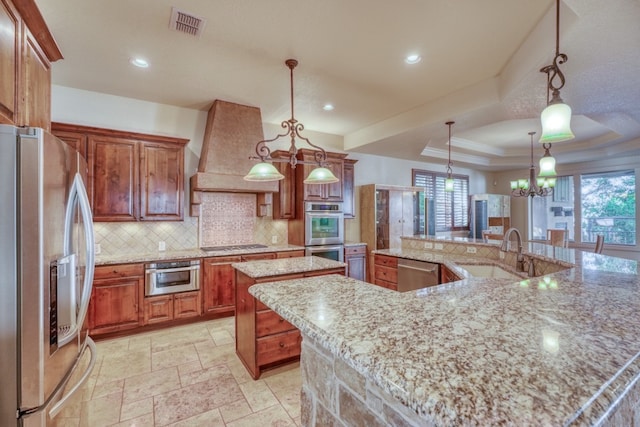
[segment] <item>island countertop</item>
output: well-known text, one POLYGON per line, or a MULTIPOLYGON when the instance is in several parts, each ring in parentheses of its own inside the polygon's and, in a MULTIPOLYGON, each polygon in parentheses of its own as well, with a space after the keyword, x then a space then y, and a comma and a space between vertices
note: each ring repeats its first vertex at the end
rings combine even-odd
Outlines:
POLYGON ((273 276, 301 273, 305 273, 346 267, 345 263, 340 262, 316 256, 307 256, 303 257, 298 257, 278 259, 250 261, 237 263, 233 263, 232 267, 251 278, 256 279, 273 276))
POLYGON ((637 272, 637 262, 570 250, 575 267, 541 277, 526 279, 516 283, 508 279, 469 279, 406 293, 400 293, 338 275, 261 284, 249 288, 252 294, 329 351, 416 413, 426 424, 449 425, 597 425, 610 415, 624 392, 634 384, 640 374, 640 282, 637 272))

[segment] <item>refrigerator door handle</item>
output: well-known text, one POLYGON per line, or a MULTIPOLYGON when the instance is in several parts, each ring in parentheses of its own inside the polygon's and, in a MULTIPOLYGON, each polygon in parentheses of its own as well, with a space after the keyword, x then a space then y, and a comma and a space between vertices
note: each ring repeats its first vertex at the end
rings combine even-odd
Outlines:
MULTIPOLYGON (((67 324, 62 320, 68 320, 60 317, 58 340, 58 346, 60 347, 72 341, 82 327, 87 311, 92 289, 95 261, 93 224, 92 215, 89 201, 82 177, 79 173, 76 173, 70 191, 65 218, 64 257, 72 256, 72 240, 76 200, 80 209, 85 238, 86 262, 83 287, 78 309, 75 313, 75 304, 73 304, 73 311, 67 324)), ((71 288, 70 300, 75 302, 75 297, 71 295, 75 293, 75 279, 76 275, 74 270, 70 275, 72 279, 70 284, 71 288)))
POLYGON ((46 401, 40 406, 27 409, 22 409, 18 411, 18 417, 23 418, 41 411, 47 407, 55 398, 60 395, 70 379, 86 350, 88 347, 91 354, 87 368, 81 377, 71 389, 65 394, 53 405, 49 411, 49 416, 52 418, 56 416, 67 402, 88 379, 95 365, 97 358, 97 351, 95 343, 88 335, 82 350, 78 355, 73 365, 65 375, 61 382, 59 383, 46 401))
MULTIPOLYGON (((95 343, 88 335, 85 341, 86 344, 85 351, 87 347, 91 353, 91 355, 88 366, 83 374, 76 384, 64 395, 60 399, 49 411, 49 415, 52 419, 61 411, 68 400, 72 398, 79 389, 88 379, 94 367, 97 357, 97 351, 95 343)), ((80 360, 81 356, 77 359, 80 360)), ((83 352, 80 354, 84 354, 84 350, 83 352)))

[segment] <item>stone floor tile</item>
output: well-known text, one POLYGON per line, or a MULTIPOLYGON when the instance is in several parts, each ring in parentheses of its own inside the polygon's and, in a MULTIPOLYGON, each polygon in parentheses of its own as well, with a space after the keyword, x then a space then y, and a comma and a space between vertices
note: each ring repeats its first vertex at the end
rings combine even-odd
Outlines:
POLYGON ((263 409, 279 404, 278 400, 271 390, 263 380, 257 380, 259 381, 247 382, 239 385, 245 397, 253 412, 257 412, 263 409))
POLYGON ((230 371, 228 367, 223 364, 219 364, 221 365, 216 365, 210 368, 204 369, 183 374, 180 374, 180 381, 182 388, 200 382, 218 378, 222 376, 232 376, 230 371))
POLYGON ((265 427, 267 426, 282 427, 296 426, 295 422, 290 418, 286 412, 280 405, 276 405, 237 420, 226 424, 229 427, 254 427, 258 426, 265 427))
POLYGON ((210 331, 210 335, 211 335, 216 345, 219 346, 227 344, 235 344, 234 338, 228 331, 224 330, 216 330, 214 331, 210 331))
POLYGON ((154 418, 152 412, 151 414, 147 414, 140 416, 136 418, 125 421, 111 425, 110 427, 155 427, 154 418))
POLYGON ((121 409, 122 393, 113 393, 115 394, 105 396, 85 402, 82 405, 79 425, 82 427, 91 427, 109 425, 119 422, 120 412, 121 409))
POLYGON ((57 416, 57 417, 53 419, 51 424, 50 427, 79 427, 80 423, 80 418, 78 417, 60 417, 60 415, 57 416))
POLYGON ((149 372, 127 378, 124 382, 123 397, 123 402, 133 402, 138 400, 181 388, 177 367, 170 367, 170 368, 149 372))
POLYGON ((123 401, 121 409, 120 420, 123 421, 130 420, 134 420, 144 415, 151 414, 153 417, 153 398, 151 397, 140 399, 140 400, 129 402, 123 401))
POLYGON ((245 399, 242 399, 220 407, 219 409, 225 423, 228 423, 251 414, 252 412, 251 408, 245 399))
POLYGON ((151 367, 153 371, 163 369, 174 366, 199 360, 197 351, 193 344, 186 344, 179 347, 173 347, 163 351, 153 352, 151 356, 151 367))
POLYGON ((219 410, 215 408, 214 410, 208 411, 169 425, 167 426, 174 427, 225 427, 225 424, 219 410))
POLYGON ((93 399, 97 398, 116 393, 122 393, 123 388, 124 384, 124 379, 118 379, 120 380, 113 381, 106 383, 98 384, 93 388, 93 392, 91 398, 93 399))

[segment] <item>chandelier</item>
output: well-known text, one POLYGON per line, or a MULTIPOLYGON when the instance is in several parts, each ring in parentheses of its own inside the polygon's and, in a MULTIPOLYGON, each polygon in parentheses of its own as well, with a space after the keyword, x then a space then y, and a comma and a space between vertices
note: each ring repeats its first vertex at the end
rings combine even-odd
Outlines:
POLYGON ((565 78, 559 66, 565 63, 568 59, 567 55, 559 52, 560 3, 560 0, 556 0, 556 39, 555 56, 552 63, 540 69, 540 72, 547 73, 547 106, 541 113, 542 132, 539 143, 551 143, 564 141, 576 138, 570 129, 571 113, 571 109, 568 105, 564 103, 560 96, 560 89, 565 85, 565 78), (549 100, 549 93, 553 94, 551 100, 549 100), (558 82, 556 86, 556 79, 558 82))
POLYGON ((454 192, 454 180, 452 176, 451 147, 451 126, 456 122, 452 121, 449 121, 445 123, 449 128, 448 152, 447 176, 445 183, 445 192, 454 192))
MULTIPOLYGON (((545 153, 543 159, 547 156, 554 160, 551 169, 546 169, 543 173, 542 166, 540 175, 536 178, 533 156, 533 136, 536 132, 532 132, 527 133, 530 135, 531 143, 531 157, 529 173, 529 179, 520 179, 510 182, 512 192, 511 195, 515 197, 529 197, 539 196, 543 197, 552 194, 556 182, 555 163, 555 159, 550 156, 548 147, 545 149, 545 153)), ((541 166, 543 163, 541 158, 541 160, 541 166)))
POLYGON ((281 127, 286 131, 271 139, 262 140, 257 143, 255 150, 257 155, 249 158, 261 161, 253 167, 243 179, 249 181, 276 181, 285 178, 273 165, 274 162, 286 162, 290 164, 291 168, 295 168, 299 164, 316 164, 318 167, 312 170, 309 175, 304 181, 305 184, 315 184, 332 183, 340 181, 331 171, 325 167, 327 160, 327 155, 324 149, 310 142, 308 138, 302 136, 300 132, 304 130, 304 125, 296 120, 294 116, 294 103, 293 72, 294 68, 298 65, 298 61, 294 59, 288 59, 284 62, 290 71, 290 88, 291 118, 282 122, 281 127), (289 157, 275 159, 271 157, 271 151, 266 144, 287 136, 290 137, 289 157), (313 153, 314 157, 314 161, 305 161, 296 159, 298 150, 295 144, 296 138, 299 138, 315 149, 313 153))

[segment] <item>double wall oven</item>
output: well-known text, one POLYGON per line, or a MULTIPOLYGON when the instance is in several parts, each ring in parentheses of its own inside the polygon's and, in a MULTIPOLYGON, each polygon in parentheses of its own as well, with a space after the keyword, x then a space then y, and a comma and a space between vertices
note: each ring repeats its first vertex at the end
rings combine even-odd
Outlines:
POLYGON ((331 259, 338 261, 343 261, 344 229, 344 217, 342 209, 342 203, 338 202, 305 202, 305 239, 306 255, 310 256, 313 255, 331 259))

